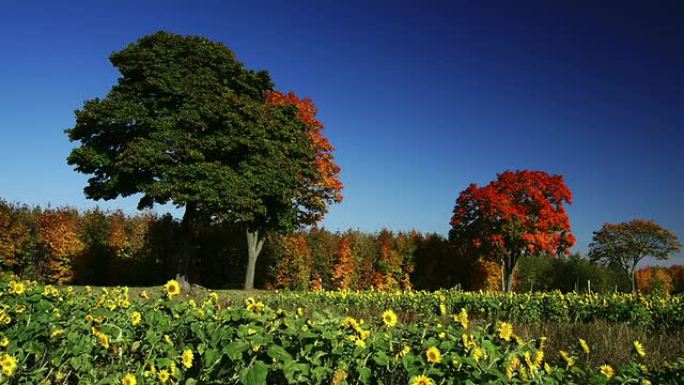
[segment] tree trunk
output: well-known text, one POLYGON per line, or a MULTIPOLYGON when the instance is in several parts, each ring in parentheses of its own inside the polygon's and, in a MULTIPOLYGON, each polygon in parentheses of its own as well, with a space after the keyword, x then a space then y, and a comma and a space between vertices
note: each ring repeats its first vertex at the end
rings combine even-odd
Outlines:
POLYGON ((182 233, 181 248, 178 259, 178 267, 176 279, 182 288, 186 289, 189 285, 188 275, 189 265, 193 252, 194 228, 195 208, 195 204, 188 203, 185 208, 185 212, 181 224, 182 233))
POLYGON ((245 278, 244 290, 249 290, 254 288, 254 282, 255 270, 257 259, 262 249, 264 243, 264 239, 259 239, 259 234, 258 230, 251 232, 248 228, 246 232, 248 251, 248 260, 245 278))
POLYGON ((632 267, 629 274, 632 292, 635 293, 637 292, 636 277, 636 271, 635 267, 632 267))
POLYGON ((513 280, 515 271, 517 270, 519 258, 513 255, 510 255, 502 259, 503 274, 504 290, 507 292, 512 292, 513 286, 513 280))
POLYGON ((506 261, 505 257, 502 257, 501 260, 501 289, 502 291, 506 291, 506 261))

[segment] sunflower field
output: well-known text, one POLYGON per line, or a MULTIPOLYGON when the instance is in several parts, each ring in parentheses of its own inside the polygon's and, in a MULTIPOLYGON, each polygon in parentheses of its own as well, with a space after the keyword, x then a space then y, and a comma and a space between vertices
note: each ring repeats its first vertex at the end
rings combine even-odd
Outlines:
POLYGON ((410 314, 423 315, 438 311, 442 313, 464 308, 472 315, 492 321, 515 321, 529 323, 545 321, 579 323, 602 321, 621 323, 661 330, 684 330, 684 302, 682 296, 663 296, 626 293, 600 294, 589 294, 550 292, 526 293, 508 293, 493 291, 472 292, 455 290, 433 292, 421 291, 397 291, 393 292, 373 291, 318 291, 300 292, 292 291, 278 292, 263 299, 271 306, 282 307, 310 306, 319 309, 333 309, 347 313, 362 309, 367 313, 388 308, 398 309, 410 314))
MULTIPOLYGON (((603 365, 587 366, 587 357, 592 354, 592 345, 581 338, 560 352, 549 352, 546 338, 524 340, 505 316, 509 302, 519 301, 520 314, 530 311, 530 317, 542 317, 534 312, 549 310, 526 309, 535 301, 522 295, 509 300, 504 296, 449 292, 427 293, 266 293, 247 298, 243 303, 225 303, 216 292, 188 298, 175 281, 169 281, 164 287, 134 292, 125 287, 101 289, 45 286, 32 282, 2 280, 0 284, 0 383, 19 384, 247 384, 411 384, 684 384, 684 361, 680 360, 657 367, 648 367, 643 360, 649 353, 639 341, 618 341, 633 355, 630 362, 620 366, 603 365), (356 306, 374 309, 361 316, 346 312, 356 306), (503 309, 493 318, 478 318, 479 313, 491 313, 498 308, 503 309), (561 361, 549 359, 551 353, 560 357, 561 361)), ((651 299, 584 297, 579 297, 568 300, 567 307, 604 306, 603 302, 627 307, 646 302, 643 308, 652 313, 649 318, 636 317, 633 322, 654 322, 662 307, 673 306, 666 314, 681 312, 681 301, 672 298, 664 303, 651 299)), ((576 308, 559 312, 564 317, 579 314, 576 308)), ((551 295, 540 303, 551 301, 562 301, 558 295, 551 295)))

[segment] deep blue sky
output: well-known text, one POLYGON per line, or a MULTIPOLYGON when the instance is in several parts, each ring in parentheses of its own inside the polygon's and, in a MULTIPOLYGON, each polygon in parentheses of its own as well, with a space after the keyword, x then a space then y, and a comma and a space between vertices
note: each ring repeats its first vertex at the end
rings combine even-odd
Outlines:
MULTIPOLYGON (((0 17, 0 198, 34 204, 93 206, 81 193, 87 177, 73 172, 64 160, 72 146, 62 131, 74 124, 73 111, 89 98, 104 96, 119 75, 106 58, 143 35, 160 30, 201 35, 226 43, 249 68, 268 70, 279 88, 314 98, 342 169, 345 202, 333 208, 323 224, 334 230, 353 227, 372 232, 386 227, 397 230, 409 229, 446 234, 455 198, 471 182, 486 184, 505 169, 537 169, 564 175, 575 196, 569 211, 579 250, 584 251, 593 233, 604 223, 643 218, 653 219, 684 237, 684 75, 684 8, 679 1, 458 1, 405 3, 365 1, 258 2, 190 1, 4 1, 0 17)), ((99 205, 134 212, 135 200, 119 200, 99 205)), ((681 254, 674 261, 684 262, 681 254)))

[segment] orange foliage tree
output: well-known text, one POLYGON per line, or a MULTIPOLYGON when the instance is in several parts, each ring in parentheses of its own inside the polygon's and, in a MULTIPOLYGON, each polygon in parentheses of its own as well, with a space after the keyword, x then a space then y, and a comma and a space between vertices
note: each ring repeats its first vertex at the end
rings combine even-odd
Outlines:
POLYGON ((669 270, 663 267, 649 267, 651 266, 640 269, 636 273, 636 283, 639 291, 645 293, 652 293, 656 292, 663 293, 671 293, 673 289, 673 278, 669 270))
POLYGON ((110 215, 109 220, 110 229, 109 227, 108 246, 115 253, 113 254, 120 256, 124 254, 128 245, 128 237, 126 233, 126 219, 122 211, 119 210, 110 215))
POLYGON ((1 200, 0 201, 0 266, 3 270, 10 269, 19 263, 19 255, 23 245, 29 238, 29 231, 28 227, 18 219, 12 206, 1 200))
POLYGON ((674 293, 680 293, 684 292, 684 266, 680 265, 673 265, 669 267, 657 267, 649 266, 639 269, 636 273, 636 280, 638 291, 645 293, 661 292, 674 293))
POLYGON ((471 285, 470 289, 475 290, 496 291, 500 291, 502 288, 501 281, 502 283, 502 268, 500 263, 487 259, 476 259, 471 266, 471 285))
POLYGON ((65 209, 59 209, 57 210, 48 210, 43 213, 40 219, 39 232, 39 240, 45 253, 46 261, 46 278, 50 281, 62 284, 71 282, 73 278, 74 273, 72 265, 74 260, 84 249, 84 244, 79 237, 79 232, 78 217, 76 211, 65 209))
POLYGON ((353 282, 353 278, 355 271, 355 263, 352 251, 352 240, 349 235, 345 235, 339 240, 338 245, 337 261, 335 265, 332 277, 334 285, 336 289, 349 289, 353 282))
POLYGON ((506 171, 498 175, 496 180, 483 187, 472 184, 460 194, 456 202, 451 221, 450 240, 454 242, 475 248, 478 254, 499 262, 502 266, 502 287, 507 291, 511 291, 513 286, 513 277, 521 257, 538 253, 560 254, 567 253, 576 240, 571 232, 570 222, 563 204, 570 204, 572 200, 571 192, 559 175, 550 175, 542 171, 525 171, 506 171))
POLYGON ((275 288, 308 289, 311 283, 311 275, 312 253, 304 233, 297 233, 292 235, 280 237, 279 240, 281 244, 280 250, 280 254, 275 266, 276 274, 271 286, 275 288))

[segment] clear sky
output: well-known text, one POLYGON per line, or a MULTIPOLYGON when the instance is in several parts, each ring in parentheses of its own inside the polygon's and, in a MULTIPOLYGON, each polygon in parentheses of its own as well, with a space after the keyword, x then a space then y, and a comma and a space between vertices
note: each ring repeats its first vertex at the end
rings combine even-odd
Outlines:
MULTIPOLYGON (((506 169, 537 169, 564 176, 575 197, 569 212, 578 243, 576 250, 584 252, 593 232, 604 223, 642 218, 653 219, 684 237, 684 75, 684 1, 412 1, 277 1, 245 2, 211 1, 2 1, 0 19, 0 198, 32 204, 70 205, 83 208, 95 206, 81 193, 87 177, 74 172, 64 161, 72 146, 62 131, 74 124, 73 111, 89 98, 104 96, 118 76, 107 56, 143 35, 161 30, 203 36, 226 43, 249 68, 268 70, 279 89, 313 97, 342 169, 345 201, 332 209, 323 225, 334 230, 354 228, 373 232, 382 228, 447 233, 455 198, 470 183, 486 184, 506 169)), ((135 199, 98 203, 103 207, 134 211, 135 199)), ((674 261, 684 262, 681 254, 674 261)))

